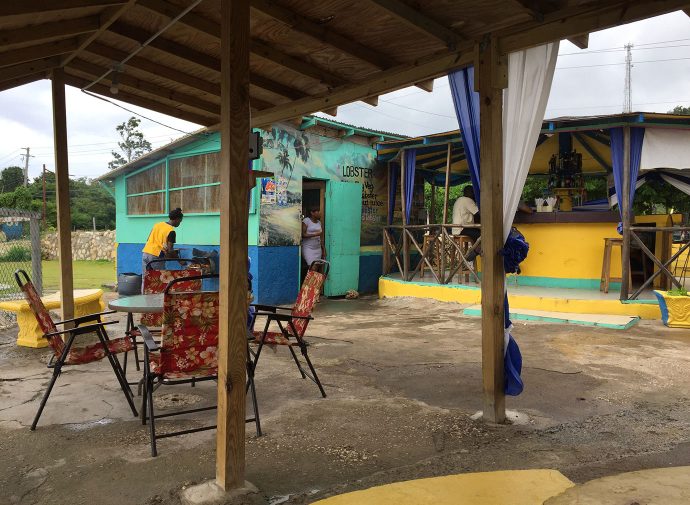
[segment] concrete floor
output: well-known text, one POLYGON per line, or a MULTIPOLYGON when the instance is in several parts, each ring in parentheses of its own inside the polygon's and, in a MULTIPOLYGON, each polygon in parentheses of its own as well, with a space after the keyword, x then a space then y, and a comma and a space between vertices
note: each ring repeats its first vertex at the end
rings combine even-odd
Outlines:
MULTIPOLYGON (((408 479, 485 470, 554 468, 578 483, 619 472, 690 463, 690 374, 690 331, 665 328, 660 322, 645 321, 626 331, 516 321, 515 335, 523 351, 525 393, 507 401, 514 423, 495 427, 471 418, 481 407, 480 320, 462 316, 462 305, 412 299, 371 300, 333 300, 320 302, 308 331, 312 345, 310 353, 329 395, 323 400, 314 384, 301 379, 285 349, 264 353, 257 374, 257 386, 265 436, 258 439, 248 424, 246 444, 247 479, 261 490, 252 503, 305 504, 330 495, 408 479)), ((47 351, 15 347, 15 331, 0 333, 0 504, 176 504, 181 487, 214 477, 214 431, 160 441, 158 458, 149 457, 148 432, 131 414, 106 361, 63 372, 36 432, 27 430, 50 372, 45 368, 47 351)), ((159 405, 198 405, 215 399, 214 383, 159 389, 159 405)), ((185 420, 161 421, 159 426, 196 426, 215 417, 207 412, 185 420)), ((138 377, 130 370, 130 381, 138 377)))

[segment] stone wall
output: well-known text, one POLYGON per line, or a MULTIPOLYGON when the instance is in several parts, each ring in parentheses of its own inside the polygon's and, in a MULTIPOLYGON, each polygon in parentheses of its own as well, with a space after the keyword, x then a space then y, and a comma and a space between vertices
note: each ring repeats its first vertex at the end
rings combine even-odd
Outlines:
MULTIPOLYGON (((72 232, 72 248, 74 260, 101 260, 116 261, 115 234, 115 230, 109 231, 76 231, 72 232)), ((58 247, 57 232, 50 232, 43 235, 41 241, 42 258, 48 260, 53 260, 57 259, 57 251, 58 247)))

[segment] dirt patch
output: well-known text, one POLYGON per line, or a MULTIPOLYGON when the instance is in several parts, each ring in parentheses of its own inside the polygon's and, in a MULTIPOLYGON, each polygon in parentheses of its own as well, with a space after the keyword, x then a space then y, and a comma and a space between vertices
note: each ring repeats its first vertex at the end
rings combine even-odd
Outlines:
MULTIPOLYGON (((518 323, 514 333, 523 351, 525 393, 507 400, 507 407, 516 413, 515 424, 488 425, 474 415, 482 408, 480 322, 463 316, 459 305, 419 300, 377 300, 365 297, 355 300, 322 301, 310 326, 310 354, 329 396, 323 400, 314 384, 302 378, 285 348, 262 353, 256 381, 264 437, 256 437, 253 423, 246 426, 246 478, 262 491, 251 503, 305 504, 329 495, 395 481, 473 471, 527 468, 555 468, 577 482, 622 471, 690 463, 690 414, 688 410, 690 336, 648 321, 626 331, 537 323, 518 323)), ((215 476, 215 431, 159 440, 159 457, 150 458, 148 428, 132 415, 106 362, 65 371, 59 379, 36 432, 27 430, 51 372, 44 367, 48 351, 16 348, 12 332, 0 333, 0 449, 4 463, 0 471, 0 503, 39 504, 177 504, 179 489, 215 476)), ((157 409, 196 408, 215 402, 215 382, 173 388, 164 386, 155 392, 157 409)), ((198 427, 216 422, 212 411, 159 421, 159 432, 198 427)), ((139 380, 140 373, 129 368, 129 381, 139 380)))

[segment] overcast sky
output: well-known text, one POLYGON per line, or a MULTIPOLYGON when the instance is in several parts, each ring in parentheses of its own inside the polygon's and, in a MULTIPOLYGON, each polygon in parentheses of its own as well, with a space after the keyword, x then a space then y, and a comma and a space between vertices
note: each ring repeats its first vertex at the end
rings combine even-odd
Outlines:
MULTIPOLYGON (((588 50, 580 50, 568 42, 561 43, 556 71, 547 110, 546 117, 621 113, 624 99, 625 53, 623 45, 633 43, 632 97, 633 110, 665 112, 677 105, 690 105, 690 17, 680 12, 591 34, 588 50)), ((44 163, 50 171, 54 167, 50 81, 44 80, 0 93, 0 168, 12 165, 23 165, 22 148, 31 147, 30 177, 38 176, 44 163)), ((414 88, 409 88, 381 96, 378 108, 359 102, 340 107, 336 120, 365 127, 410 135, 419 135, 458 129, 447 81, 444 77, 436 81, 433 94, 414 88)), ((78 177, 95 177, 107 171, 107 164, 112 158, 110 151, 117 148, 115 126, 129 118, 131 113, 104 101, 88 96, 74 88, 67 87, 68 138, 70 153, 70 173, 78 177)), ((187 132, 195 130, 199 126, 143 109, 123 104, 127 108, 167 126, 142 118, 141 128, 154 147, 159 147, 187 132)))

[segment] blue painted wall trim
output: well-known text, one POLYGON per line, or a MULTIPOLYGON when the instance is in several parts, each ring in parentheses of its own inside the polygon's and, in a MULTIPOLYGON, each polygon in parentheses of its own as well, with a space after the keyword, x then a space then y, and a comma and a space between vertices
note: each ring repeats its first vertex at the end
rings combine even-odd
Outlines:
POLYGON ((254 287, 254 293, 257 303, 276 305, 290 305, 295 301, 299 288, 299 246, 276 246, 274 247, 258 247, 258 268, 259 274, 254 287))
POLYGON ((359 265, 359 283, 358 290, 360 294, 369 294, 378 292, 378 282, 379 278, 382 274, 382 255, 378 254, 373 254, 369 255, 364 255, 360 256, 359 265))

